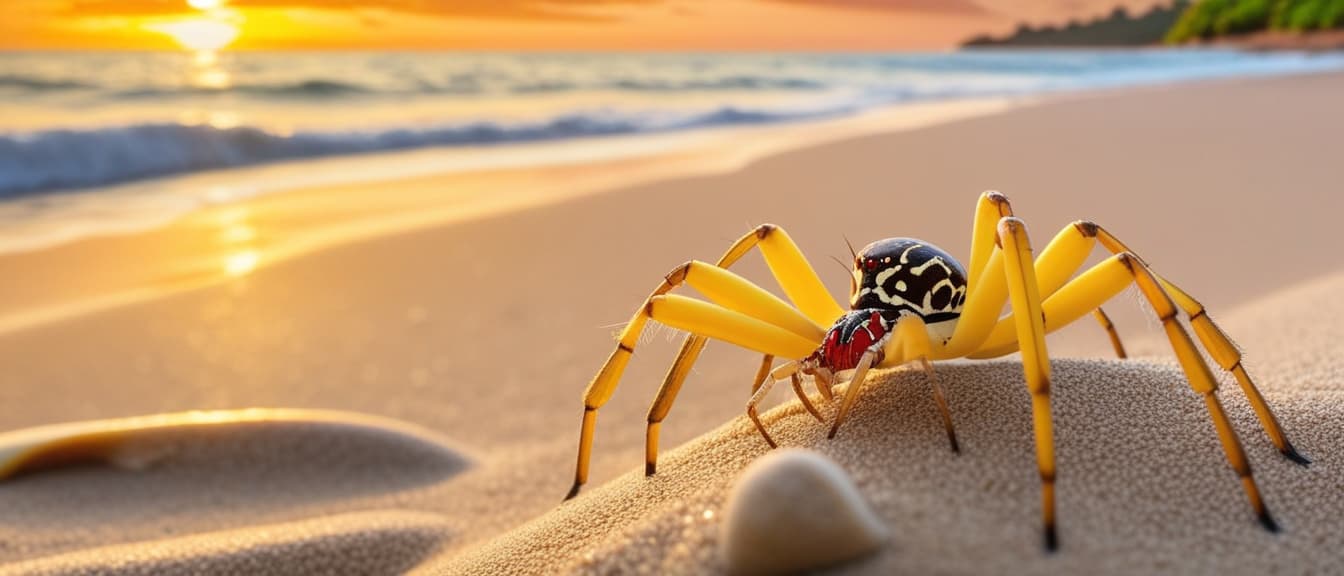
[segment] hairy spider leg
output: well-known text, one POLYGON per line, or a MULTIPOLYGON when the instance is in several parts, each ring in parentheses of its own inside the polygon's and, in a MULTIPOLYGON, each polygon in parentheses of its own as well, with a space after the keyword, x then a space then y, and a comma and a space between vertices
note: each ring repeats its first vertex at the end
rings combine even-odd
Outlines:
POLYGON ((946 343, 933 342, 933 359, 938 360, 964 357, 977 349, 991 333, 1008 298, 1008 281, 1004 265, 1005 255, 997 246, 991 253, 981 273, 982 278, 976 285, 974 291, 969 290, 952 336, 946 343))
POLYGON ((611 398, 647 320, 651 318, 673 327, 701 335, 722 340, 771 355, 799 358, 807 356, 822 340, 826 331, 779 298, 728 270, 699 261, 692 261, 675 268, 636 312, 619 337, 617 347, 585 391, 584 408, 574 484, 566 499, 574 497, 586 481, 597 410, 611 398), (667 293, 682 283, 689 284, 715 303, 710 303, 667 293))
POLYGON ((1217 383, 1189 335, 1176 319, 1178 311, 1172 298, 1166 293, 1157 277, 1133 254, 1125 252, 1109 258, 1084 272, 1044 302, 1042 306, 1048 329, 1066 324, 1081 317, 1090 310, 1132 285, 1137 285, 1162 322, 1165 331, 1192 389, 1203 398, 1229 463, 1238 475, 1252 507, 1263 526, 1270 531, 1277 531, 1277 526, 1268 512, 1252 475, 1251 469, 1241 444, 1216 395, 1217 383))
MULTIPOLYGON (((772 274, 791 302, 816 324, 828 327, 845 311, 831 296, 802 252, 783 228, 770 224, 763 224, 746 233, 730 246, 716 264, 720 268, 728 269, 752 249, 758 247, 772 274)), ((667 416, 686 378, 707 342, 705 337, 690 333, 683 342, 673 363, 667 372, 647 415, 645 473, 650 476, 656 472, 660 426, 667 416)), ((758 376, 751 391, 754 395, 762 379, 758 376)), ((831 395, 828 387, 821 391, 829 401, 831 395)))
MULTIPOLYGON (((1273 444, 1284 456, 1301 465, 1308 465, 1311 461, 1299 453, 1288 439, 1279 422, 1244 368, 1240 351, 1226 334, 1212 321, 1202 304, 1181 289, 1154 273, 1161 287, 1187 315, 1203 347, 1220 366, 1234 375, 1273 444)), ((1142 262, 1128 247, 1099 225, 1088 221, 1078 221, 1061 231, 1036 261, 1036 270, 1044 277, 1048 272, 1052 287, 1056 281, 1061 286, 1083 263, 1098 241, 1109 251, 1116 255, 1127 253, 1142 262)), ((997 357, 1015 351, 1017 347, 1011 328, 1011 317, 1004 317, 979 350, 972 354, 973 358, 997 357)), ((1048 334, 1076 320, 1078 316, 1062 319, 1047 313, 1046 324, 1048 334)), ((1124 357, 1123 348, 1112 330, 1112 343, 1119 356, 1124 357)), ((1042 290, 1048 303, 1058 287, 1042 290)), ((1101 311, 1098 316, 1108 325, 1109 321, 1101 311)))

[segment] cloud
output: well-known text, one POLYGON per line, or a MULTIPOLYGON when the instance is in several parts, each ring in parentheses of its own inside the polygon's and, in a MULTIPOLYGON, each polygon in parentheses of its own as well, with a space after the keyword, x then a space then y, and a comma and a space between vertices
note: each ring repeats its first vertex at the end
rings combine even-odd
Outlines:
MULTIPOLYGON (((355 11, 368 10, 425 14, 457 18, 536 20, 588 20, 605 18, 603 10, 626 6, 659 3, 663 0, 369 0, 365 1, 337 0, 225 0, 224 6, 236 8, 260 7, 355 11)), ((93 16, 116 15, 162 15, 190 13, 194 11, 184 0, 66 0, 64 13, 93 16)))
POLYGON ((805 6, 876 11, 916 13, 980 14, 988 12, 973 0, 767 0, 777 3, 805 6))

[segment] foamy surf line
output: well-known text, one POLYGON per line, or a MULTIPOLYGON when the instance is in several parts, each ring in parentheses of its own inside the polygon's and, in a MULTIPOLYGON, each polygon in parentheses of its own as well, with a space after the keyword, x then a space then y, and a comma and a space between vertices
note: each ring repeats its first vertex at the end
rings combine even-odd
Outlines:
POLYGON ((253 165, 269 162, 447 146, 469 147, 552 141, 600 136, 664 133, 705 128, 803 121, 848 115, 862 108, 855 104, 787 111, 754 110, 728 106, 701 113, 629 115, 602 112, 565 114, 546 121, 509 123, 482 121, 428 128, 394 127, 381 130, 279 133, 255 126, 218 127, 210 125, 159 123, 86 130, 54 130, 0 137, 0 199, 65 189, 98 186, 163 176, 253 165))
POLYGON ((1344 57, 1192 50, 1150 51, 747 56, 739 55, 426 56, 373 54, 307 61, 297 56, 230 55, 226 60, 186 63, 150 57, 143 76, 103 71, 123 68, 116 56, 0 56, 0 106, 15 105, 16 118, 31 111, 66 118, 15 130, 13 118, 0 125, 0 199, 99 187, 162 177, 288 161, 438 147, 474 148, 625 135, 647 135, 850 116, 877 108, 925 102, 1020 96, 1222 77, 1310 72, 1344 67, 1344 57), (187 81, 163 80, 185 74, 187 81))

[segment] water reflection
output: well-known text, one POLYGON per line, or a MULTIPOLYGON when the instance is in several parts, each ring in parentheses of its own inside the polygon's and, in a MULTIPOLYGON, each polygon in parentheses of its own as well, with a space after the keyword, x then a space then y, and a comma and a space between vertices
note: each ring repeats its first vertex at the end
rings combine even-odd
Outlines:
POLYGON ((192 58, 188 81, 192 87, 213 90, 224 90, 232 87, 232 77, 228 70, 223 66, 217 51, 194 51, 192 58))
POLYGON ((255 270, 260 262, 261 254, 255 245, 257 234, 249 222, 250 212, 246 206, 232 206, 223 209, 218 215, 217 222, 219 229, 217 239, 224 249, 223 270, 226 275, 233 277, 245 276, 255 270))
POLYGON ((245 250, 245 251, 234 253, 227 256, 225 260, 224 267, 225 272, 230 276, 238 277, 246 275, 253 271, 257 266, 261 257, 258 252, 254 250, 245 250))

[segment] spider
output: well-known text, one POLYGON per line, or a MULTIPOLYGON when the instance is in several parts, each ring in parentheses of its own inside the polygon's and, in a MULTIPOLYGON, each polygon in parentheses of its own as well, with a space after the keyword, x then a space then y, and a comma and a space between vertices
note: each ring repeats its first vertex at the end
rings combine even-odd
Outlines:
POLYGON ((575 497, 586 480, 597 411, 611 397, 648 319, 689 332, 649 411, 646 440, 646 476, 655 474, 659 431, 684 380, 709 337, 726 341, 764 354, 746 412, 771 448, 777 446, 758 418, 756 407, 776 380, 789 379, 804 408, 819 421, 825 421, 803 390, 799 374, 812 375, 822 397, 830 402, 840 374, 853 371, 827 435, 833 438, 858 398, 866 373, 872 368, 915 364, 927 375, 953 452, 960 451, 948 407, 930 361, 963 357, 992 358, 1020 351, 1026 385, 1030 394, 1042 498, 1043 539, 1047 550, 1057 549, 1054 494, 1055 460, 1050 398, 1050 367, 1044 336, 1092 312, 1106 330, 1119 357, 1126 357, 1120 338, 1100 305, 1135 283, 1160 320, 1192 389, 1203 398, 1227 459, 1239 477, 1253 511, 1267 531, 1278 530, 1262 498, 1239 439, 1215 393, 1218 383, 1177 315, 1183 310, 1203 347, 1220 366, 1234 375, 1270 440, 1285 457, 1304 466, 1311 462, 1295 449, 1243 366, 1240 350, 1212 320, 1201 303, 1156 273, 1117 238, 1092 221, 1077 221, 1063 228, 1034 260, 1023 220, 1014 217, 1007 197, 992 190, 981 195, 975 209, 969 271, 933 244, 905 237, 877 241, 854 253, 848 312, 835 302, 795 243, 782 228, 768 224, 757 227, 733 244, 715 265, 695 260, 674 268, 646 300, 620 334, 618 345, 586 390, 574 484, 566 499, 575 497), (755 246, 759 248, 771 272, 793 305, 727 269, 755 246), (1098 242, 1113 255, 1076 275, 1098 242), (694 287, 711 302, 668 293, 683 283, 694 287), (774 368, 775 357, 794 359, 774 368), (1011 312, 999 317, 1007 301, 1011 312))

